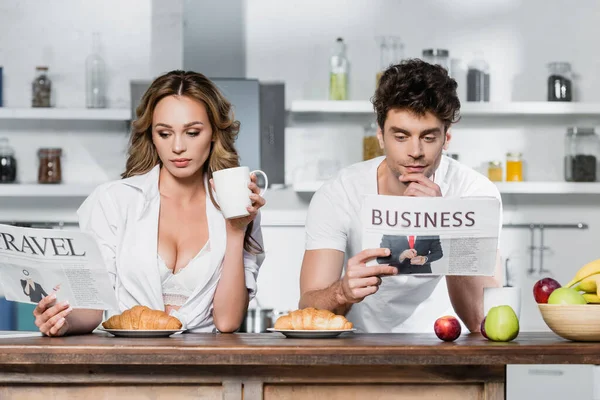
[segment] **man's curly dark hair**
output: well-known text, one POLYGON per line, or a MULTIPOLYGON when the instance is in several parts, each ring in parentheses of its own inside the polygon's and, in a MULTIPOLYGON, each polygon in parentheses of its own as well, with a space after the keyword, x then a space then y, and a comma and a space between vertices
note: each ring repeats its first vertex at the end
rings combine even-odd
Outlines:
POLYGON ((372 99, 379 127, 383 129, 387 114, 390 109, 405 109, 421 116, 429 112, 433 114, 443 122, 447 131, 448 127, 459 120, 460 102, 456 93, 457 85, 455 80, 450 77, 445 69, 439 65, 434 65, 418 59, 410 59, 389 67, 380 78, 379 85, 372 99))

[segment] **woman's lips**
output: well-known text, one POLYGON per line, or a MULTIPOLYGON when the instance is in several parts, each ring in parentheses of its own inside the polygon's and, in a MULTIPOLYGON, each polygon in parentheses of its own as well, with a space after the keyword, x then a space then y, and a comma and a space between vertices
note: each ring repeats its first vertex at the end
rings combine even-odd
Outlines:
POLYGON ((191 160, 189 159, 175 159, 170 161, 178 168, 184 168, 188 165, 191 160))

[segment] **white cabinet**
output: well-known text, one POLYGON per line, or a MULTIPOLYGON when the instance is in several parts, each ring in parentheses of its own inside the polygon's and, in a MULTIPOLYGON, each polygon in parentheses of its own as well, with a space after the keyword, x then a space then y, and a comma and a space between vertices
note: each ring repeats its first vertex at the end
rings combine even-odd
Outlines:
POLYGON ((304 252, 305 234, 304 226, 267 226, 263 225, 262 229, 265 249, 265 260, 259 272, 257 298, 262 308, 273 308, 279 310, 293 310, 298 308, 298 302, 300 293, 299 284, 300 270, 304 252))
POLYGON ((529 400, 533 398, 546 400, 581 399, 596 399, 594 392, 594 383, 595 365, 558 365, 507 365, 507 379, 506 400, 529 400))

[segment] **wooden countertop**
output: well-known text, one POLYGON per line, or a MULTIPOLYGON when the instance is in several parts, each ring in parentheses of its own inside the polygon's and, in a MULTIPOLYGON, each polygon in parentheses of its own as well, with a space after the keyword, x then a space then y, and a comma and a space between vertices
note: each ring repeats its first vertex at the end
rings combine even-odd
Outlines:
POLYGON ((519 364, 600 364, 600 343, 573 342, 565 340, 552 333, 536 333, 522 332, 515 341, 504 343, 487 341, 478 334, 465 334, 456 341, 450 343, 442 342, 433 334, 347 334, 331 339, 290 339, 276 333, 256 334, 184 334, 166 338, 151 338, 145 339, 117 338, 105 333, 60 338, 34 337, 0 339, 0 366, 41 364, 102 365, 295 365, 315 366, 320 365, 492 365, 519 364))

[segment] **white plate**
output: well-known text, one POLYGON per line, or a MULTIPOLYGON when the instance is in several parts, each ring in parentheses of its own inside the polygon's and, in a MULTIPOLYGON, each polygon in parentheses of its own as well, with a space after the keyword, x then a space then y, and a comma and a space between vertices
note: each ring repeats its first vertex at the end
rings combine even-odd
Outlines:
POLYGON ((343 333, 356 331, 356 328, 341 330, 281 330, 273 328, 266 329, 271 332, 276 332, 281 333, 287 337, 292 338, 331 338, 336 337, 343 333))
POLYGON ((123 337, 136 338, 145 338, 168 337, 172 335, 180 333, 185 331, 183 329, 175 330, 134 330, 112 329, 108 329, 101 327, 97 329, 103 331, 110 333, 115 336, 123 337))

